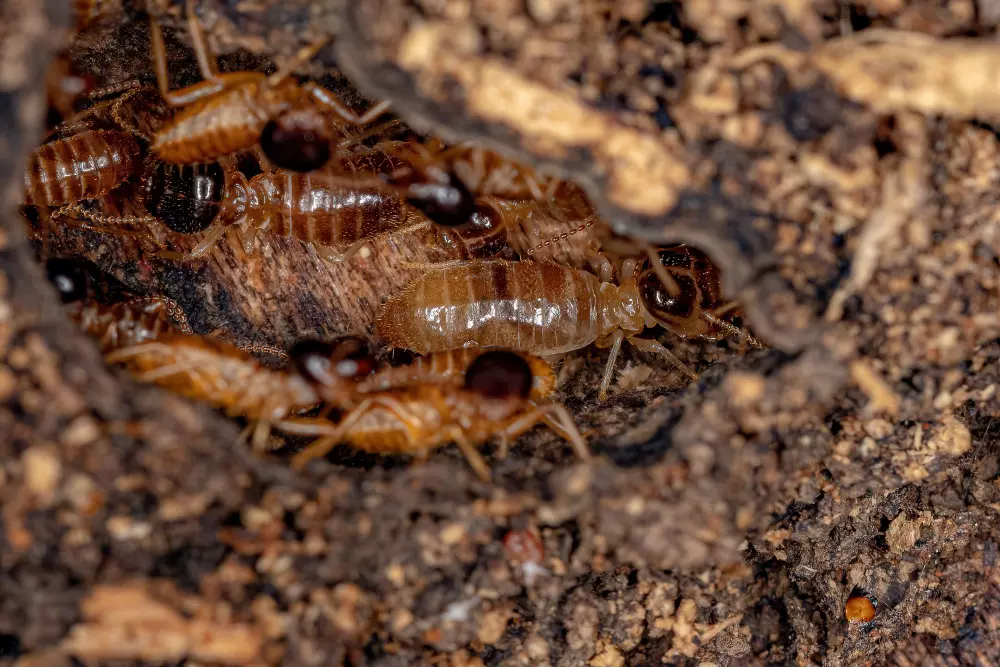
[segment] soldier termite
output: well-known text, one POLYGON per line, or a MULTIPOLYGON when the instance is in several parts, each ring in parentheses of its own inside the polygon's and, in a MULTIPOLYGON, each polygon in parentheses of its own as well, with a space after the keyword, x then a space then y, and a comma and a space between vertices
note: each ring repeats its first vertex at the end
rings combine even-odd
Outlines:
POLYGON ((24 202, 30 205, 55 206, 100 197, 126 181, 134 172, 139 162, 140 148, 135 138, 128 133, 105 130, 94 130, 49 142, 37 148, 30 158, 24 177, 25 195, 24 202))
POLYGON ((507 347, 547 356, 579 349, 592 343, 611 349, 598 397, 604 399, 612 378, 615 361, 623 339, 629 340, 637 349, 667 358, 693 380, 698 376, 659 342, 638 337, 646 328, 660 324, 682 337, 711 335, 707 325, 723 322, 712 309, 724 304, 709 302, 720 294, 703 289, 704 282, 712 278, 707 271, 683 270, 679 294, 673 295, 651 268, 640 274, 638 262, 628 258, 622 265, 623 282, 618 286, 587 272, 550 263, 490 261, 456 262, 444 264, 416 279, 380 307, 376 325, 378 334, 392 345, 424 353, 464 347, 507 347))
MULTIPOLYGON (((183 108, 153 138, 151 149, 160 159, 169 162, 188 164, 212 161, 220 157, 251 149, 263 140, 263 145, 280 148, 282 136, 273 134, 282 127, 278 122, 283 114, 294 112, 299 114, 314 110, 313 122, 322 126, 331 136, 337 129, 334 118, 351 125, 364 125, 383 114, 389 106, 387 102, 379 103, 358 117, 330 92, 312 81, 301 85, 290 76, 295 68, 315 55, 325 40, 305 48, 289 63, 270 76, 257 72, 219 73, 196 16, 194 0, 186 2, 190 36, 203 81, 178 91, 169 88, 165 45, 159 23, 151 16, 151 44, 158 83, 162 97, 171 105, 183 108)), ((321 165, 313 161, 303 165, 298 158, 285 162, 282 156, 295 153, 276 149, 270 157, 278 167, 315 169, 321 165)), ((299 138, 294 131, 289 139, 298 143, 299 138)))
POLYGON ((129 293, 126 287, 86 261, 53 257, 46 262, 47 275, 57 290, 69 316, 81 330, 96 341, 103 353, 157 339, 168 333, 192 334, 182 309, 173 300, 160 296, 142 296, 129 293))
POLYGON ((352 405, 353 386, 347 381, 335 388, 332 382, 325 383, 322 395, 312 380, 293 370, 268 368, 236 346, 211 338, 175 335, 115 350, 105 357, 109 363, 124 365, 140 381, 152 383, 190 398, 202 401, 221 409, 230 417, 245 417, 252 423, 253 433, 251 441, 256 452, 264 451, 271 428, 298 435, 324 436, 330 434, 334 426, 324 419, 298 416, 297 412, 309 409, 325 401, 341 405, 352 405))
POLYGON ((455 442, 478 475, 489 480, 489 470, 475 447, 497 435, 501 440, 501 451, 505 453, 510 441, 540 423, 546 424, 571 444, 578 455, 586 461, 590 458, 589 450, 565 407, 558 403, 538 402, 529 398, 533 384, 531 365, 519 355, 506 351, 493 351, 478 356, 465 373, 462 387, 436 382, 396 388, 369 394, 358 394, 358 404, 343 415, 334 432, 321 438, 294 457, 292 466, 300 468, 313 459, 326 455, 339 441, 365 451, 382 454, 405 453, 425 458, 432 449, 455 442))

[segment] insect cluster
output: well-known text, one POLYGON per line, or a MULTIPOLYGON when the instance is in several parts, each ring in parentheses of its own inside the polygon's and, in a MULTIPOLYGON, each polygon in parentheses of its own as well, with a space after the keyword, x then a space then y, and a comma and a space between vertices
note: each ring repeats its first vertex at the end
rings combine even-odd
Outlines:
POLYGON ((66 90, 88 87, 62 64, 50 87, 50 104, 64 117, 32 156, 25 173, 25 201, 47 225, 77 225, 108 234, 137 236, 149 261, 194 262, 217 250, 221 241, 248 258, 275 236, 297 239, 331 262, 352 261, 376 239, 390 237, 438 244, 462 258, 413 268, 420 273, 400 292, 387 296, 371 326, 382 345, 422 354, 406 366, 379 365, 360 339, 301 342, 288 351, 239 347, 217 336, 196 336, 177 303, 160 296, 136 294, 86 261, 48 257, 46 267, 72 318, 97 341, 109 362, 126 368, 137 378, 207 403, 249 423, 246 434, 257 452, 269 450, 272 431, 314 439, 291 460, 298 467, 342 442, 370 453, 426 455, 431 449, 455 442, 480 477, 489 471, 476 446, 497 437, 502 456, 516 436, 545 423, 586 460, 589 448, 566 408, 557 401, 553 358, 594 344, 610 350, 598 396, 606 398, 622 341, 668 361, 692 380, 698 375, 658 340, 640 335, 657 326, 683 338, 713 340, 735 336, 747 347, 763 345, 733 321, 739 305, 723 298, 718 271, 701 251, 683 244, 656 248, 640 240, 616 238, 578 187, 472 144, 450 144, 404 131, 398 121, 377 122, 389 111, 385 101, 358 115, 316 81, 300 82, 293 74, 326 44, 316 41, 271 74, 254 71, 220 72, 202 34, 193 0, 187 2, 188 33, 203 81, 171 90, 164 37, 157 21, 150 17, 151 55, 158 86, 94 90, 66 97, 66 90), (284 368, 269 368, 255 357, 263 351, 286 359, 284 368))

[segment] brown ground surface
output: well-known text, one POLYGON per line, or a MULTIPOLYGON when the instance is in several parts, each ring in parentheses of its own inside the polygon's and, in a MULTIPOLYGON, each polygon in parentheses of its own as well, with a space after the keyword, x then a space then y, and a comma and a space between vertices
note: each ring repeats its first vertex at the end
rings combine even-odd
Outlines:
MULTIPOLYGON (((237 439, 238 428, 206 408, 143 386, 104 366, 91 343, 73 330, 41 274, 17 211, 24 157, 41 135, 44 106, 40 82, 49 56, 63 44, 63 3, 0 2, 0 183, 4 184, 0 261, 0 665, 165 663, 489 667, 500 665, 995 665, 1000 654, 1000 321, 1000 225, 997 221, 1000 88, 975 76, 1000 69, 1000 52, 962 40, 993 37, 1000 14, 991 2, 796 2, 593 0, 392 0, 201 2, 203 20, 221 54, 241 48, 278 61, 318 35, 335 36, 322 61, 339 66, 364 95, 388 99, 407 124, 452 140, 469 137, 558 171, 582 184, 620 232, 699 245, 724 269, 727 293, 743 301, 753 330, 774 347, 744 355, 734 345, 667 342, 703 375, 692 385, 637 355, 607 405, 593 401, 603 353, 588 350, 568 362, 563 397, 591 438, 599 462, 586 468, 546 432, 532 432, 483 484, 451 448, 421 466, 343 452, 296 475, 280 459, 259 461, 237 439), (889 38, 885 54, 860 39, 844 54, 836 37, 882 28, 926 32, 944 42, 889 38), (856 593, 878 601, 872 623, 847 624, 843 606, 856 593), (750 58, 745 50, 765 41, 782 47, 778 61, 750 58)), ((87 256, 134 287, 169 294, 182 304, 197 332, 221 331, 241 342, 283 346, 301 337, 367 331, 379 299, 406 283, 398 262, 428 257, 414 241, 381 244, 372 257, 330 267, 297 242, 275 242, 250 268, 226 249, 185 266, 141 255, 135 243, 69 228, 53 235, 51 253, 87 256)), ((129 5, 126 13, 80 38, 72 56, 106 85, 134 78, 151 81, 144 18, 129 5)), ((197 79, 179 41, 170 50, 178 83, 197 79)), ((224 62, 246 68, 256 58, 236 53, 224 62)))

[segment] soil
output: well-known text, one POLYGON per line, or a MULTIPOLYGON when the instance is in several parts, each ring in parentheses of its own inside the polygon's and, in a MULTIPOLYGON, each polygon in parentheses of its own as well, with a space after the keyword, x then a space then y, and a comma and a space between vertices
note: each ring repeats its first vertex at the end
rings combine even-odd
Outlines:
MULTIPOLYGON (((579 183, 617 232, 658 242, 689 242, 707 252, 723 273, 725 294, 743 304, 750 329, 770 347, 748 353, 736 342, 683 341, 652 331, 700 375, 696 382, 631 349, 607 403, 594 396, 607 352, 587 349, 562 360, 560 396, 587 434, 597 462, 582 465, 567 446, 542 428, 527 434, 502 461, 487 447, 493 482, 481 482, 453 447, 420 464, 341 450, 297 474, 282 454, 257 459, 239 438, 239 426, 206 407, 137 383, 105 363, 67 319, 37 262, 38 253, 87 257, 135 289, 176 299, 197 333, 220 333, 246 347, 282 349, 299 339, 371 332, 374 309, 414 274, 404 263, 442 260, 420 237, 388 240, 349 262, 331 265, 298 241, 273 240, 257 255, 243 258, 224 243, 202 260, 180 263, 158 259, 135 238, 61 226, 37 244, 19 210, 25 157, 41 140, 45 116, 44 71, 69 40, 64 2, 0 1, 0 178, 3 208, 0 257, 0 665, 163 664, 530 666, 777 665, 996 665, 1000 649, 1000 232, 997 222, 1000 89, 976 76, 1000 68, 1000 51, 992 45, 1000 14, 989 2, 796 2, 593 0, 412 0, 201 2, 198 14, 224 69, 267 69, 321 36, 332 41, 302 74, 319 78, 357 110, 385 98, 405 126, 452 141, 469 139, 579 183), (844 605, 860 595, 875 604, 873 620, 848 623, 844 605)), ((153 85, 145 14, 128 2, 76 37, 68 56, 102 86, 153 85)), ((178 32, 168 45, 175 86, 198 81, 179 6, 163 0, 149 8, 178 32)))

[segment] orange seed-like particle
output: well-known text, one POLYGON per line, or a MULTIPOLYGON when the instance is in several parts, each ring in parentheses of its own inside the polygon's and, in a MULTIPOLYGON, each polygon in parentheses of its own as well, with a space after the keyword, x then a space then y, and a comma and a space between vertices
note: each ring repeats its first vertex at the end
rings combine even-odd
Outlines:
POLYGON ((846 602, 845 612, 847 620, 852 623, 858 623, 871 621, 874 617, 876 613, 876 609, 871 600, 864 596, 853 596, 846 602))

